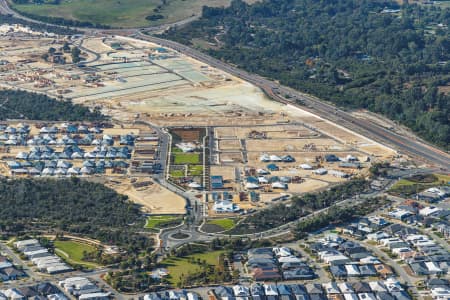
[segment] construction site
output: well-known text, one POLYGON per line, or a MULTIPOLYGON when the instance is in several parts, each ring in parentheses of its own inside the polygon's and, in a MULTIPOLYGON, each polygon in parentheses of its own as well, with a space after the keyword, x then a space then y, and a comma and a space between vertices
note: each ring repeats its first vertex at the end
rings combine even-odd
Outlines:
MULTIPOLYGON (((398 154, 391 149, 295 106, 285 105, 271 100, 258 88, 240 79, 170 49, 140 40, 118 36, 98 37, 75 36, 70 39, 53 37, 38 37, 21 33, 19 37, 3 34, 0 39, 0 85, 6 88, 19 89, 42 93, 61 99, 66 99, 92 108, 99 107, 104 114, 110 116, 126 133, 107 133, 118 128, 103 128, 102 135, 115 135, 119 141, 122 135, 133 134, 133 145, 128 145, 120 168, 114 171, 97 172, 97 166, 86 163, 90 173, 81 173, 82 165, 71 165, 80 169, 80 175, 102 177, 106 184, 144 206, 149 213, 183 213, 185 200, 144 176, 166 167, 165 177, 184 190, 193 190, 204 198, 211 214, 228 213, 262 208, 297 194, 316 191, 360 175, 367 175, 371 163, 381 161, 392 161, 398 154), (136 124, 140 122, 152 124, 167 131, 171 138, 167 158, 158 156, 160 136, 145 126, 133 131, 123 124, 136 124), (66 48, 78 47, 81 51, 81 62, 72 63, 66 48)), ((19 147, 11 147, 7 156, 15 159, 17 155, 31 155, 19 147)), ((82 153, 91 153, 97 145, 89 145, 82 153)), ((13 173, 5 164, 1 173, 13 173)), ((38 128, 33 124, 29 132, 34 133, 38 128)), ((57 134, 54 142, 63 137, 57 134)))

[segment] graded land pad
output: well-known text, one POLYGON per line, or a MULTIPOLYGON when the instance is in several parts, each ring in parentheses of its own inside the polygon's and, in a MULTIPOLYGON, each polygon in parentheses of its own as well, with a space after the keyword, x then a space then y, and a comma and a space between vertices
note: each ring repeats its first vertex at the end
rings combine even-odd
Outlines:
POLYGON ((129 178, 121 178, 123 179, 106 182, 106 185, 117 191, 117 192, 128 196, 131 201, 141 205, 144 212, 152 214, 168 214, 181 215, 185 213, 185 200, 181 197, 157 184, 153 184, 143 188, 134 188, 129 178))

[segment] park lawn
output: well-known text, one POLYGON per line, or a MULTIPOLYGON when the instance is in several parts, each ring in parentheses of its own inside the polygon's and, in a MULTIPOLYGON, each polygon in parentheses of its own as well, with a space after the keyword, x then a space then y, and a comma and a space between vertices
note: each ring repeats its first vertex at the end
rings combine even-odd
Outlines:
POLYGON ((199 176, 203 175, 203 166, 201 165, 190 165, 188 169, 188 171, 189 175, 194 176, 199 176))
POLYGON ((172 147, 172 150, 170 150, 174 153, 182 153, 183 152, 180 148, 176 147, 172 147))
POLYGON ((227 6, 232 0, 167 0, 165 5, 161 5, 161 0, 128 0, 122 1, 100 0, 61 0, 61 4, 18 4, 8 0, 9 4, 18 11, 39 16, 54 17, 88 22, 116 27, 132 28, 149 26, 167 23, 171 23, 185 19, 195 15, 201 15, 203 5, 214 6, 227 6), (155 21, 151 21, 144 19, 150 15, 157 15, 160 14, 165 18, 155 21), (161 6, 160 12, 156 12, 152 11, 159 6, 161 6))
POLYGON ((199 259, 202 261, 205 260, 207 264, 213 266, 217 266, 219 261, 219 256, 226 251, 223 250, 220 250, 203 253, 193 254, 183 258, 173 257, 169 258, 162 261, 162 265, 168 269, 169 275, 168 279, 171 284, 175 286, 180 280, 180 275, 185 274, 192 273, 201 270, 201 266, 189 262, 189 258, 192 257, 196 260, 199 259))
POLYGON ((389 191, 394 194, 400 194, 411 195, 417 192, 419 192, 431 187, 439 185, 449 185, 450 179, 450 175, 438 174, 433 174, 437 179, 431 182, 419 182, 406 179, 401 179, 393 185, 389 191))
POLYGON ((174 164, 199 164, 200 160, 200 154, 196 153, 174 153, 174 164))
POLYGON ((444 182, 445 185, 450 185, 449 182, 450 184, 450 175, 440 174, 433 174, 438 177, 438 181, 439 183, 444 182))
POLYGON ((207 224, 211 224, 219 226, 223 228, 223 230, 229 230, 233 228, 236 224, 235 219, 227 218, 223 219, 213 219, 208 221, 207 224))
POLYGON ((169 173, 171 177, 185 177, 185 172, 184 170, 174 169, 176 170, 171 170, 169 173))
POLYGON ((94 268, 100 265, 95 263, 86 261, 83 260, 83 252, 85 251, 89 253, 97 250, 94 246, 79 242, 75 241, 60 241, 58 240, 54 242, 55 249, 55 253, 57 254, 66 261, 70 264, 76 264, 81 265, 87 268, 94 268))
POLYGON ((145 228, 152 229, 156 229, 165 224, 174 222, 179 221, 180 224, 182 220, 183 219, 179 216, 169 215, 162 215, 158 216, 149 216, 146 223, 145 228))

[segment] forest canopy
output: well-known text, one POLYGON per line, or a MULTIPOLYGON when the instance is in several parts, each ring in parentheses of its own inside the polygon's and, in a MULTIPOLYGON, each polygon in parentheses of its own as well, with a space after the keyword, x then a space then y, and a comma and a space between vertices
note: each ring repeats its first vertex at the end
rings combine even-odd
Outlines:
POLYGON ((354 109, 365 109, 382 114, 407 126, 424 138, 446 149, 450 149, 450 49, 449 25, 450 21, 450 9, 433 6, 406 5, 400 6, 395 2, 364 0, 263 0, 250 5, 240 0, 233 0, 229 8, 204 7, 202 18, 182 28, 171 28, 163 37, 199 47, 210 54, 247 70, 279 81, 283 84, 314 95, 342 106, 354 109))
POLYGON ((128 200, 126 196, 121 195, 102 185, 75 178, 67 179, 0 179, 0 231, 11 235, 28 234, 32 232, 66 232, 90 237, 108 243, 127 246, 131 245, 142 248, 151 245, 151 241, 147 238, 140 236, 137 232, 142 230, 143 220, 139 207, 128 200))
POLYGON ((69 101, 59 101, 42 94, 32 93, 23 91, 7 90, 0 90, 0 120, 11 119, 24 119, 35 120, 58 121, 100 121, 105 119, 98 109, 91 111, 88 108, 78 104, 74 104, 69 101))
POLYGON ((32 30, 39 31, 45 31, 51 33, 62 35, 70 35, 79 34, 82 32, 66 27, 56 26, 40 23, 33 22, 29 21, 9 15, 0 14, 0 24, 19 24, 30 27, 32 30))

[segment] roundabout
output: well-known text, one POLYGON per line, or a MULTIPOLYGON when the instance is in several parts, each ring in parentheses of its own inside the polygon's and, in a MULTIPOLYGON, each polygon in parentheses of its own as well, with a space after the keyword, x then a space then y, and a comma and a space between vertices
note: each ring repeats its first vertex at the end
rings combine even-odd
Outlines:
POLYGON ((191 238, 193 236, 190 234, 179 231, 175 233, 174 233, 169 236, 169 239, 176 240, 186 240, 191 238))

